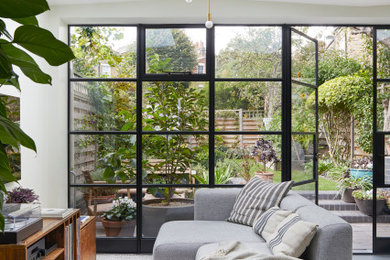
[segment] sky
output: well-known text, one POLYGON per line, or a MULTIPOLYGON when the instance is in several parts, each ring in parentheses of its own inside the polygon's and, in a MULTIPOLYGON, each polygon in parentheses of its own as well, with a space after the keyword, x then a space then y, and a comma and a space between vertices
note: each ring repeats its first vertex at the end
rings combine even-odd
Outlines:
MULTIPOLYGON (((215 50, 217 55, 221 50, 225 48, 230 41, 238 34, 244 31, 246 27, 238 26, 220 26, 215 28, 216 37, 215 44, 215 50)), ((112 43, 115 50, 121 49, 133 43, 135 43, 137 35, 137 31, 136 27, 115 27, 123 31, 123 38, 112 43)), ((325 41, 326 36, 332 35, 333 31, 335 27, 324 27, 310 26, 306 31, 307 34, 312 37, 317 37, 318 41, 319 40, 325 41)), ((201 41, 205 43, 206 41, 206 28, 187 28, 183 29, 193 43, 199 42, 201 41)), ((301 28, 297 28, 300 29, 304 30, 301 28)))

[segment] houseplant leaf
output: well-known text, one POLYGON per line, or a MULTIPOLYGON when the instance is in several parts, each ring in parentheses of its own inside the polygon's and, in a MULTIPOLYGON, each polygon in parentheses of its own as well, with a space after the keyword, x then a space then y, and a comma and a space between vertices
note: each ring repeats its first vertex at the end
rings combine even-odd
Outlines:
POLYGON ((8 31, 7 31, 5 22, 4 21, 0 19, 0 37, 2 34, 5 35, 8 39, 12 40, 12 37, 8 31))
POLYGON ((0 79, 8 79, 12 77, 12 67, 11 63, 9 59, 1 47, 0 48, 0 79))
MULTIPOLYGON (((2 47, 4 52, 8 57, 11 63, 17 66, 21 69, 23 73, 33 81, 39 83, 47 84, 51 84, 51 77, 47 74, 42 71, 32 57, 22 50, 10 44, 3 44, 2 47)), ((0 43, 6 43, 7 41, 0 39, 0 43)))
POLYGON ((20 145, 19 144, 25 147, 33 150, 36 151, 36 147, 34 141, 26 134, 21 130, 19 126, 8 119, 6 117, 0 116, 0 142, 4 144, 8 144, 14 147, 18 147, 20 145))
POLYGON ((54 37, 52 33, 47 30, 31 25, 24 25, 17 28, 15 32, 14 37, 13 43, 16 43, 35 54, 44 58, 50 65, 54 66, 58 66, 67 62, 75 58, 71 49, 64 43, 58 40, 54 37))
POLYGON ((0 3, 0 17, 11 18, 23 18, 37 15, 46 11, 50 9, 46 0, 1 0, 0 3))
POLYGON ((38 21, 35 16, 29 16, 31 17, 21 18, 15 18, 11 19, 18 23, 25 25, 32 25, 39 26, 38 21))
POLYGON ((20 87, 18 79, 18 75, 14 73, 14 77, 13 75, 10 79, 0 79, 0 85, 11 85, 15 86, 19 91, 20 89, 20 87))

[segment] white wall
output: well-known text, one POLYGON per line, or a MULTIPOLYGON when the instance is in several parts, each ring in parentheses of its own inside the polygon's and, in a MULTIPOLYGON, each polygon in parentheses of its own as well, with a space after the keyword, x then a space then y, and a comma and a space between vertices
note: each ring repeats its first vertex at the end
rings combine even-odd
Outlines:
MULTIPOLYGON (((24 149, 22 153, 22 179, 21 184, 35 189, 38 194, 44 206, 55 207, 66 207, 67 201, 67 65, 56 68, 52 68, 41 62, 42 69, 53 76, 53 86, 44 86, 35 84, 23 78, 21 80, 22 89, 21 102, 21 126, 36 142, 38 150, 37 154, 24 149)), ((50 29, 54 35, 67 42, 67 24, 86 23, 204 23, 207 11, 206 0, 193 0, 193 4, 186 4, 184 0, 144 0, 113 4, 75 5, 53 6, 51 11, 39 16, 41 26, 50 29)), ((269 24, 296 23, 318 23, 334 24, 338 23, 359 24, 390 24, 390 6, 370 7, 355 7, 290 4, 263 2, 251 0, 214 0, 212 9, 213 19, 215 23, 265 23, 269 24)))

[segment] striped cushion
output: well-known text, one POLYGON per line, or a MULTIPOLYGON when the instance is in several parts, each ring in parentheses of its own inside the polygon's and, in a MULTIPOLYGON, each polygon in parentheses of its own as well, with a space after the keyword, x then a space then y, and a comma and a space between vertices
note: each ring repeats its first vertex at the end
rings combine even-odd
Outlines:
POLYGON ((274 255, 282 254, 294 257, 298 257, 302 255, 308 246, 315 235, 318 227, 316 224, 304 221, 300 218, 298 214, 292 213, 279 224, 276 229, 274 233, 266 240, 268 245, 270 249, 274 255))
POLYGON ((291 181, 275 184, 266 182, 258 177, 254 177, 245 185, 238 195, 229 218, 227 220, 231 222, 252 226, 255 221, 259 218, 262 213, 274 206, 279 206, 281 200, 287 193, 291 188, 293 181, 291 181))
POLYGON ((255 223, 254 222, 253 228, 254 232, 261 236, 263 239, 268 240, 269 238, 274 232, 279 224, 293 212, 289 211, 283 210, 278 207, 272 207, 259 217, 255 223))

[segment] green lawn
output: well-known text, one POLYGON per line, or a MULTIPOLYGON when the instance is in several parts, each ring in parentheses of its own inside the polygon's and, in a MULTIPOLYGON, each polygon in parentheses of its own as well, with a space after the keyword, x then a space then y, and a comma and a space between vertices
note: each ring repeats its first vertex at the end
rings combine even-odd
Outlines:
MULTIPOLYGON (((337 182, 325 178, 321 176, 319 178, 319 190, 325 191, 332 190, 338 190, 337 186, 337 182)), ((292 171, 292 179, 296 182, 307 180, 310 178, 308 178, 308 174, 302 171, 292 171)), ((293 186, 293 190, 313 190, 314 188, 314 183, 311 183, 307 184, 294 187, 293 186)), ((280 182, 281 180, 281 172, 279 171, 275 171, 274 180, 276 182, 280 182)))

